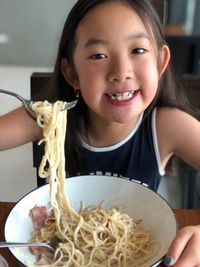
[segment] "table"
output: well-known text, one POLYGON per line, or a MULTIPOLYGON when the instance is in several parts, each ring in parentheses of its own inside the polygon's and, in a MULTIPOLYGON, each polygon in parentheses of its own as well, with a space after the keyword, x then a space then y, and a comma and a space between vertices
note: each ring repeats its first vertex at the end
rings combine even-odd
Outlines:
MULTIPOLYGON (((174 211, 176 215, 179 225, 180 229, 181 228, 188 225, 195 225, 200 224, 200 210, 184 209, 175 209, 174 211)), ((14 205, 16 203, 6 202, 0 202, 0 241, 3 241, 4 239, 4 224, 8 214, 10 210, 14 205)), ((1 248, 0 250, 0 254, 2 254, 8 262, 10 266, 11 267, 20 267, 20 266, 7 248, 1 248)))

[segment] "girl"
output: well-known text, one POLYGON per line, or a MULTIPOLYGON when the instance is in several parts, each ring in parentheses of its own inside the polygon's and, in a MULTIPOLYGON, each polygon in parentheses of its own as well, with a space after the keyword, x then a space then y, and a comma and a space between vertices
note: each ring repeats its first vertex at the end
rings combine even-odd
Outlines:
MULTIPOLYGON (((86 174, 100 172, 104 174, 115 174, 132 179, 138 180, 156 191, 167 164, 173 153, 200 170, 200 123, 190 115, 184 111, 184 103, 177 102, 171 75, 168 65, 170 57, 169 49, 165 42, 158 16, 152 7, 149 0, 79 0, 70 13, 64 27, 54 72, 54 80, 51 88, 45 98, 52 101, 59 99, 71 101, 77 96, 79 100, 76 107, 68 112, 68 125, 66 141, 66 170, 69 175, 86 174)), ((0 122, 0 150, 6 149, 32 141, 40 139, 41 132, 35 121, 30 118, 23 107, 1 117, 0 122)), ((193 226, 180 230, 169 249, 165 262, 166 266, 185 267, 200 267, 200 226, 193 226)))

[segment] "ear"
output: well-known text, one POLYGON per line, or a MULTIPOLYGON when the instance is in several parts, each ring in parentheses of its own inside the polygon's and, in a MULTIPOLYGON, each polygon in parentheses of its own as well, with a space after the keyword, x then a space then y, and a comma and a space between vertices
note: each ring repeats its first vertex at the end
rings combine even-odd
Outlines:
POLYGON ((77 75, 76 75, 74 67, 69 64, 67 59, 65 58, 64 57, 61 61, 61 71, 65 79, 73 88, 77 90, 81 88, 80 87, 77 75))
POLYGON ((166 69, 168 65, 170 58, 170 51, 168 46, 166 45, 164 45, 161 49, 159 53, 160 57, 159 72, 159 73, 160 79, 162 75, 166 69))

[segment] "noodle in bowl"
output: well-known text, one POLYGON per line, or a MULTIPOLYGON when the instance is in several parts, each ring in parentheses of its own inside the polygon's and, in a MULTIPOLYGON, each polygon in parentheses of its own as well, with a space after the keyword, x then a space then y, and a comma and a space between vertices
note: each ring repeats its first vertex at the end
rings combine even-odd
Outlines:
MULTIPOLYGON (((81 206, 81 201, 83 201, 85 207, 92 205, 97 205, 105 201, 103 205, 104 209, 109 209, 114 206, 123 206, 122 213, 126 214, 135 220, 141 220, 143 227, 151 232, 154 240, 159 244, 159 248, 155 255, 147 262, 143 266, 158 266, 165 255, 169 246, 177 231, 177 224, 176 219, 172 210, 168 203, 164 199, 154 192, 146 187, 135 182, 120 178, 107 176, 90 175, 88 176, 79 176, 65 179, 65 190, 66 194, 70 200, 71 205, 75 211, 79 211, 81 206)), ((7 218, 5 225, 5 240, 15 242, 26 242, 30 241, 32 232, 34 230, 32 221, 29 215, 31 209, 36 205, 38 206, 49 205, 49 184, 48 184, 34 190, 23 197, 12 209, 7 218)), ((20 263, 23 266, 28 266, 27 262, 36 263, 36 258, 31 253, 28 248, 11 248, 10 251, 20 263)))

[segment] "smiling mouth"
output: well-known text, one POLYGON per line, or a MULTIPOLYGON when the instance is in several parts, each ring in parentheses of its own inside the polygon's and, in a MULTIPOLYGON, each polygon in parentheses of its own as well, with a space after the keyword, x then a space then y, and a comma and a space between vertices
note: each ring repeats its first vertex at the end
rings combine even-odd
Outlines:
POLYGON ((132 98, 133 98, 133 97, 136 92, 137 91, 129 91, 127 92, 120 93, 114 94, 108 94, 109 97, 113 100, 123 101, 128 100, 132 98))

